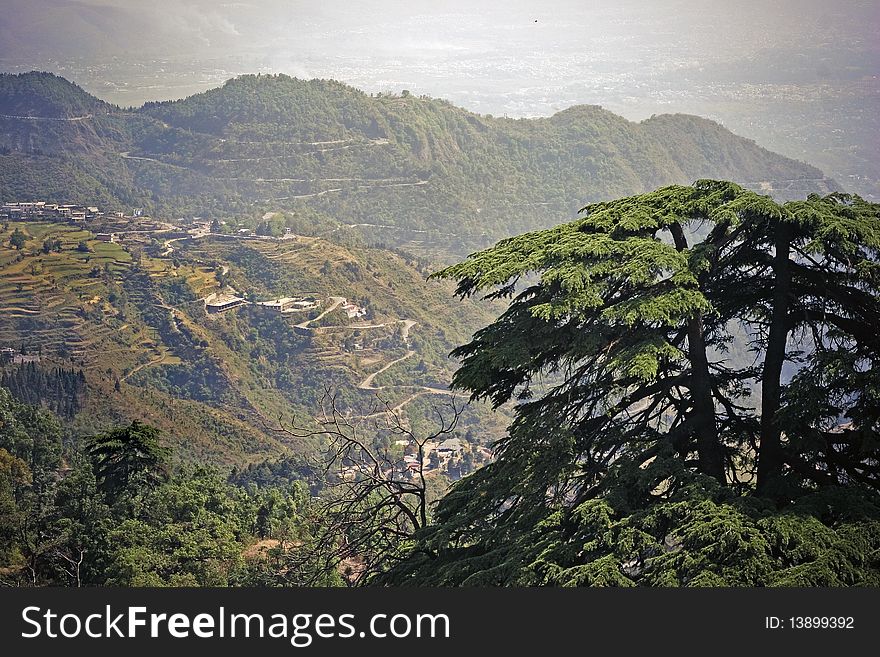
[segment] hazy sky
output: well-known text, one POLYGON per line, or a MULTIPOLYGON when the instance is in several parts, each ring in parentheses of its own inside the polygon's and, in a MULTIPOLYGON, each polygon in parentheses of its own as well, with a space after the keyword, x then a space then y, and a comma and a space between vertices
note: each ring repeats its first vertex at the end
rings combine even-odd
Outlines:
POLYGON ((875 63, 880 29, 880 4, 875 0, 540 0, 432 0, 246 0, 239 2, 202 0, 3 0, 4 9, 0 14, 0 63, 17 65, 113 56, 129 59, 200 57, 226 68, 248 65, 312 77, 344 72, 348 63, 356 76, 358 60, 390 69, 394 80, 420 85, 425 63, 442 62, 450 76, 456 75, 455 60, 473 65, 480 57, 510 78, 515 87, 518 66, 526 80, 554 73, 553 67, 575 58, 617 71, 623 77, 707 64, 791 48, 873 52, 875 63))
POLYGON ((281 72, 305 78, 336 78, 370 92, 402 90, 445 98, 477 112, 518 116, 548 115, 577 103, 600 104, 635 121, 661 112, 686 112, 707 116, 775 150, 819 165, 863 191, 880 194, 880 80, 880 0, 238 0, 0 0, 0 71, 49 70, 60 73, 104 99, 122 105, 138 105, 147 100, 179 98, 216 86, 234 75, 249 72, 281 72))

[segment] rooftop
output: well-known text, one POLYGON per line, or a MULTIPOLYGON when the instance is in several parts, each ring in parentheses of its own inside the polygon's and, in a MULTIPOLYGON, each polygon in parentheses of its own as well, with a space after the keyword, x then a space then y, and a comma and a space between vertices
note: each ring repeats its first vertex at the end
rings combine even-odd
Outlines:
POLYGON ((206 302, 206 305, 211 306, 222 306, 227 305, 232 303, 243 302, 245 299, 232 295, 221 295, 211 300, 206 302))

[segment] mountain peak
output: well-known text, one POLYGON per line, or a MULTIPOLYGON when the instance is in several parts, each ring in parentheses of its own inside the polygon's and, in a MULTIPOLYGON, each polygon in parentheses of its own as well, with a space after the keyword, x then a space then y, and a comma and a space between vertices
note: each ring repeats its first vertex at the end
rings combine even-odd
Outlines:
POLYGON ((74 83, 52 73, 37 71, 16 74, 0 73, 0 114, 17 117, 26 117, 38 119, 67 119, 108 112, 112 109, 110 105, 93 96, 74 83))

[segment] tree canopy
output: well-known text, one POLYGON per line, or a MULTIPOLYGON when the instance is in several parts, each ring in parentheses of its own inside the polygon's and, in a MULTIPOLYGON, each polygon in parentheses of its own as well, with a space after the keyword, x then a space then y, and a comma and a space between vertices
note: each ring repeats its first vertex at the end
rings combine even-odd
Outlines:
POLYGON ((326 557, 312 546, 311 528, 321 524, 306 484, 286 478, 262 484, 239 472, 237 483, 229 482, 223 473, 210 467, 181 465, 160 476, 166 451, 159 447, 157 429, 137 421, 88 440, 62 440, 62 426, 47 410, 17 402, 9 392, 0 386, 0 586, 137 586, 332 585, 342 583, 338 572, 325 566, 326 557), (298 558, 307 545, 311 560, 298 558), (291 568, 292 558, 297 557, 297 571, 291 568))
POLYGON ((148 486, 157 484, 162 478, 165 468, 166 451, 159 445, 159 430, 135 420, 129 426, 115 428, 108 432, 92 437, 87 446, 87 450, 95 463, 95 473, 100 488, 106 492, 120 492, 125 490, 135 481, 148 486))
POLYGON ((877 581, 880 393, 878 367, 880 206, 841 193, 781 204, 729 182, 703 181, 585 207, 576 221, 509 239, 435 275, 458 281, 458 294, 511 299, 508 310, 452 354, 462 360, 453 385, 497 406, 513 402, 516 416, 507 436, 495 446, 496 461, 456 485, 438 507, 436 526, 424 532, 409 562, 388 576, 391 581, 433 583, 736 583, 864 583, 877 581))

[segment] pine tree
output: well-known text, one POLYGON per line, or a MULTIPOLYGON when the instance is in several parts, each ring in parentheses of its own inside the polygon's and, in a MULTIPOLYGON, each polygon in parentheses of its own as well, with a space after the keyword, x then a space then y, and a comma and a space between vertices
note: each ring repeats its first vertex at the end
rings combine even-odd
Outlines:
MULTIPOLYGON (((458 295, 486 294, 489 299, 512 298, 507 311, 452 354, 462 361, 453 386, 496 405, 515 403, 515 418, 508 435, 495 446, 496 461, 457 484, 437 508, 437 525, 393 578, 440 583, 481 582, 560 583, 552 574, 576 565, 597 570, 596 560, 617 557, 615 571, 571 581, 577 583, 632 583, 608 527, 618 527, 632 559, 641 560, 640 541, 660 549, 670 526, 648 516, 676 503, 725 505, 760 499, 743 512, 749 523, 769 509, 784 509, 820 492, 844 488, 874 501, 859 506, 858 514, 877 510, 876 492, 880 485, 880 377, 878 373, 880 310, 880 206, 841 193, 781 204, 731 183, 701 180, 693 186, 672 186, 647 194, 587 206, 573 223, 510 238, 434 276, 458 280, 458 295), (604 535, 607 549, 586 549, 604 535)), ((880 534, 873 525, 860 549, 880 549, 880 534)), ((711 522, 701 515, 695 544, 711 535, 711 522)), ((827 509, 821 520, 832 526, 842 517, 827 509)), ((846 508, 847 495, 833 498, 846 508)))
POLYGON ((27 238, 26 234, 21 231, 17 226, 9 239, 10 246, 18 250, 22 250, 26 244, 27 238))
POLYGON ((95 436, 87 442, 87 450, 92 459, 99 488, 107 494, 125 493, 134 482, 150 487, 160 482, 165 474, 166 451, 159 444, 159 430, 135 420, 128 426, 114 429, 106 433, 95 436))

